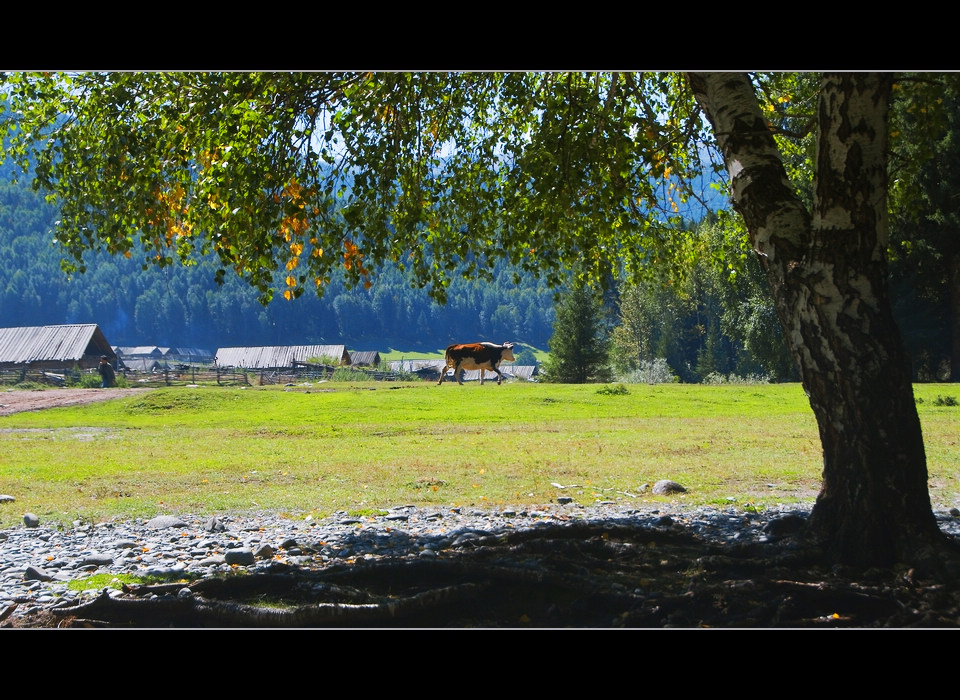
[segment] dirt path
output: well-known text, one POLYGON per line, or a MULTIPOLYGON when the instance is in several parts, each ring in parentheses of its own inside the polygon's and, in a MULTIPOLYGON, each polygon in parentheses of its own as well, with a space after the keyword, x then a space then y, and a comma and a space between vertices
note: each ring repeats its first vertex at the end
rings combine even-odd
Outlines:
POLYGON ((82 404, 113 399, 150 390, 140 388, 114 389, 76 388, 74 389, 17 390, 0 391, 0 416, 9 415, 17 412, 38 410, 46 408, 82 404))

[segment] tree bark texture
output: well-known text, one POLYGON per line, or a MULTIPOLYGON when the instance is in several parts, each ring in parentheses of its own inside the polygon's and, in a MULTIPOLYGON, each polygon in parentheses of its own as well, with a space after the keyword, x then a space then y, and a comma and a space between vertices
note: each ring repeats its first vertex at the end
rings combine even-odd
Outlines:
POLYGON ((910 365, 893 318, 887 290, 886 255, 887 236, 886 173, 887 112, 892 79, 889 74, 829 74, 822 77, 818 111, 818 140, 812 212, 806 209, 788 180, 776 143, 762 115, 753 85, 746 74, 690 74, 689 80, 698 102, 711 122, 730 176, 733 205, 745 220, 753 248, 759 256, 773 290, 778 313, 818 423, 823 450, 823 483, 809 523, 834 561, 862 565, 885 565, 925 555, 917 549, 942 540, 929 500, 924 444, 912 390, 910 365))

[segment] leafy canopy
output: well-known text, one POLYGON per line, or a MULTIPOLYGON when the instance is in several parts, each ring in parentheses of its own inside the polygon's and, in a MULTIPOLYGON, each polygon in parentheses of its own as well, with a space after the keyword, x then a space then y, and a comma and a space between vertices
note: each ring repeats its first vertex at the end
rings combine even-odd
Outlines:
POLYGON ((79 73, 6 75, 8 153, 60 207, 61 216, 54 232, 67 253, 66 271, 83 271, 85 252, 100 249, 128 256, 143 255, 144 266, 187 262, 211 253, 219 260, 218 280, 231 269, 262 292, 261 301, 268 302, 279 279, 285 298, 295 298, 311 287, 321 293, 335 267, 344 268, 350 285, 369 285, 371 274, 387 263, 414 271, 416 280, 441 302, 455 270, 485 279, 501 256, 557 285, 573 267, 580 278, 601 279, 620 265, 637 276, 653 261, 682 270, 689 249, 675 228, 702 164, 705 138, 698 110, 681 76, 670 74, 516 73, 79 73))
MULTIPOLYGON (((321 295, 336 267, 344 270, 349 285, 369 285, 373 274, 387 264, 405 269, 441 303, 455 273, 488 280, 496 260, 504 258, 558 286, 572 267, 578 279, 601 281, 622 270, 637 281, 653 269, 666 278, 681 278, 696 256, 695 246, 679 224, 702 173, 723 174, 709 131, 683 75, 659 73, 14 73, 3 76, 2 118, 7 124, 5 152, 61 210, 55 233, 66 253, 66 272, 84 271, 84 254, 91 249, 143 258, 144 266, 191 262, 210 254, 219 262, 218 281, 230 269, 260 291, 266 304, 279 286, 291 300, 312 288, 321 295)), ((753 75, 759 100, 798 192, 810 194, 819 78, 815 74, 774 73, 753 75)), ((935 104, 944 76, 903 76, 894 87, 913 119, 935 104)), ((916 199, 902 186, 911 183, 908 158, 892 188, 899 200, 916 199)), ((936 125, 934 108, 925 123, 936 125)))

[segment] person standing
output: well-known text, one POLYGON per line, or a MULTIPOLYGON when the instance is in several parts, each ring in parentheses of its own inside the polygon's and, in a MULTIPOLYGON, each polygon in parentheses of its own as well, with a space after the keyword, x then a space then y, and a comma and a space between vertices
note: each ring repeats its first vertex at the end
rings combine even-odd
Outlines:
POLYGON ((102 379, 101 388, 106 388, 116 386, 115 375, 115 371, 108 361, 106 355, 101 355, 98 371, 102 379))

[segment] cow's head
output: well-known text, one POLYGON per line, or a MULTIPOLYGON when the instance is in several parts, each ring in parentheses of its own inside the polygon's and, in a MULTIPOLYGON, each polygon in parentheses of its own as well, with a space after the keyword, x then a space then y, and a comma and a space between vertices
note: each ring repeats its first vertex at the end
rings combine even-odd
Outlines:
POLYGON ((515 343, 509 342, 502 343, 503 351, 501 359, 508 362, 512 362, 516 360, 512 349, 515 343))

